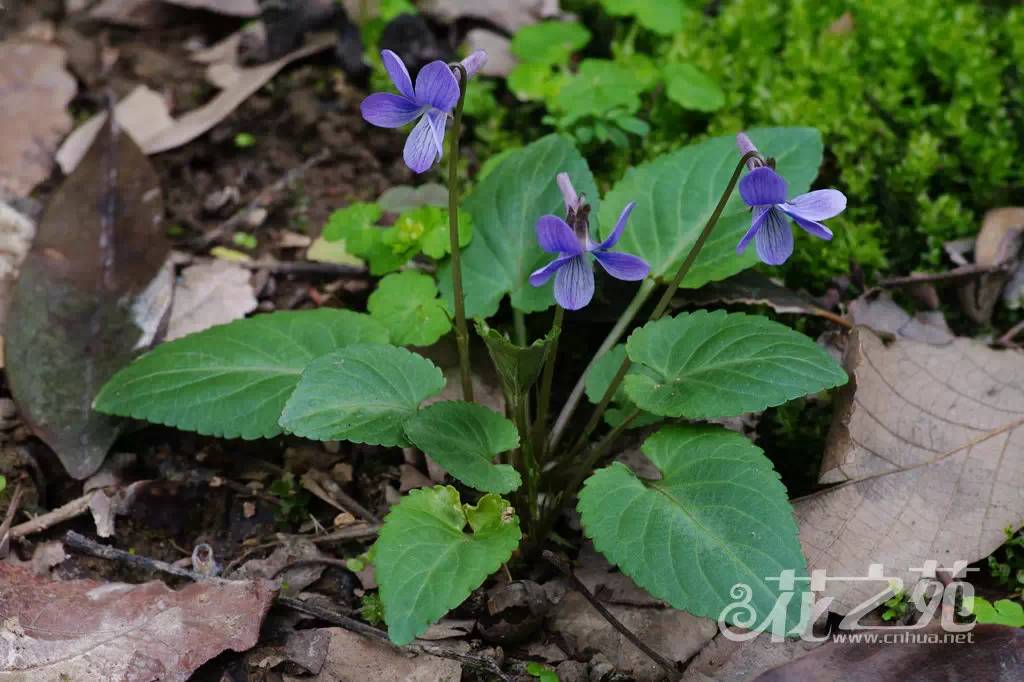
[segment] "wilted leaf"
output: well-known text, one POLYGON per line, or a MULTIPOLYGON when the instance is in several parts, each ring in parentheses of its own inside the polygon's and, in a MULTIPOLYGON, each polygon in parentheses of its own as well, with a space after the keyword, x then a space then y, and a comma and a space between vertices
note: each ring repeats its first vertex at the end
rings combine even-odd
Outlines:
MULTIPOLYGON (((974 561, 990 554, 1005 541, 1004 527, 1019 528, 1024 514, 1024 363, 1020 353, 995 351, 978 342, 962 338, 942 347, 900 340, 887 347, 870 331, 858 329, 850 336, 845 363, 854 380, 841 398, 822 467, 821 482, 842 484, 795 502, 804 550, 811 569, 827 569, 829 575, 865 576, 868 563, 883 563, 887 576, 903 578, 909 586, 921 576, 909 570, 930 559, 950 568, 955 560, 974 561)), ((825 593, 836 598, 833 610, 844 611, 886 587, 873 581, 829 581, 825 593)))
POLYGON ((257 643, 262 622, 274 598, 273 586, 266 581, 208 582, 191 584, 175 592, 159 581, 136 585, 79 580, 57 582, 35 577, 23 569, 0 562, 0 617, 5 634, 0 640, 0 674, 0 678, 15 680, 187 680, 199 666, 226 650, 245 651, 257 643))
POLYGON ((121 421, 93 412, 92 401, 104 382, 139 353, 154 343, 170 309, 173 274, 161 223, 163 208, 158 176, 132 139, 108 123, 76 172, 55 193, 42 218, 36 240, 22 268, 10 314, 6 347, 8 378, 26 423, 57 453, 70 475, 81 479, 96 471, 120 431, 121 421))
POLYGON ((257 307, 257 301, 250 283, 251 271, 220 259, 208 263, 193 265, 182 271, 176 286, 166 338, 170 341, 211 327, 240 319, 257 307))
MULTIPOLYGON (((70 130, 72 123, 67 107, 77 90, 76 80, 65 69, 65 51, 58 46, 12 40, 0 42, 0 99, 4 104, 0 111, 0 183, 0 198, 25 196, 50 175, 56 150, 61 139, 70 130)), ((5 16, 10 11, 0 9, 5 16)))

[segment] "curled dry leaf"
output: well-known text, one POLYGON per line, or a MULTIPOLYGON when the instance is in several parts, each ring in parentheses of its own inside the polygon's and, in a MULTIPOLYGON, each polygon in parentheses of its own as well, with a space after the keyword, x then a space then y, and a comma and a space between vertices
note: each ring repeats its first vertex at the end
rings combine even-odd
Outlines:
POLYGON ((53 166, 54 154, 61 139, 71 128, 73 122, 66 109, 77 90, 76 80, 65 68, 66 56, 64 49, 53 45, 15 40, 0 42, 0 100, 4 103, 0 111, 0 181, 0 199, 27 196, 38 184, 49 176, 53 166))
MULTIPOLYGON (((909 588, 922 573, 910 571, 930 559, 950 568, 957 559, 972 562, 990 554, 1003 543, 1005 527, 1019 528, 1024 510, 1024 355, 1011 351, 995 351, 971 339, 959 338, 944 347, 899 340, 888 347, 870 331, 860 328, 851 335, 845 363, 854 380, 842 395, 822 466, 821 482, 841 484, 795 501, 801 541, 810 569, 826 569, 829 576, 866 576, 869 563, 882 563, 887 576, 902 578, 909 588)), ((886 587, 883 581, 828 581, 826 594, 836 598, 831 610, 843 613, 886 587)))
POLYGON ((76 172, 57 190, 43 215, 35 241, 22 267, 10 313, 6 341, 7 371, 12 393, 26 422, 57 454, 68 471, 75 478, 85 478, 97 470, 121 429, 122 421, 92 411, 92 401, 101 386, 114 373, 155 342, 170 310, 173 277, 168 246, 161 225, 163 210, 158 178, 153 168, 131 138, 108 122, 76 172))
MULTIPOLYGON (((1009 265, 1017 261, 1024 238, 1024 207, 1009 207, 987 211, 974 246, 975 265, 991 268, 1009 265)), ((966 283, 960 290, 961 303, 965 313, 974 321, 984 324, 989 321, 1001 293, 1013 274, 1012 270, 991 272, 966 283)))
POLYGON ((199 666, 225 650, 245 651, 257 643, 261 625, 275 596, 273 586, 267 581, 213 581, 191 584, 175 592, 159 581, 136 585, 79 580, 58 582, 36 577, 23 568, 0 563, 0 617, 4 634, 0 639, 0 671, 0 679, 77 680, 187 680, 199 666))
POLYGON ((36 226, 34 222, 7 204, 0 202, 0 335, 2 335, 11 298, 20 267, 29 250, 36 231, 36 226))
POLYGON ((181 273, 176 288, 166 336, 168 341, 215 326, 240 319, 256 308, 258 303, 250 283, 251 273, 248 269, 222 260, 216 260, 211 262, 190 266, 181 273))

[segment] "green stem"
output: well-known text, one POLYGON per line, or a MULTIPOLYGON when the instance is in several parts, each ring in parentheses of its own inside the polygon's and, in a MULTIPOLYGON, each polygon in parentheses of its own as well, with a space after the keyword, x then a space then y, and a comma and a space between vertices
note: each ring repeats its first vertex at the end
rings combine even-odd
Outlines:
POLYGON ((553 452, 560 441, 570 420, 584 393, 586 376, 598 359, 611 349, 618 342, 655 289, 657 284, 653 278, 647 278, 641 285, 634 298, 623 312, 613 328, 606 337, 581 375, 563 406, 552 428, 547 447, 549 452, 553 452))
POLYGON ((537 487, 539 479, 539 469, 530 438, 529 418, 525 401, 521 397, 516 402, 514 413, 516 425, 520 435, 520 445, 519 470, 524 480, 526 490, 527 504, 529 511, 529 528, 533 528, 539 519, 537 487))
MULTIPOLYGON (((716 226, 733 192, 747 161, 755 156, 757 152, 750 152, 742 157, 736 167, 728 184, 719 201, 693 246, 680 266, 668 288, 666 289, 650 317, 649 322, 656 321, 664 315, 683 280, 688 273, 707 240, 716 226)), ((593 431, 600 423, 603 415, 631 366, 631 360, 626 355, 619 369, 577 440, 569 452, 568 459, 572 459, 573 455, 582 450, 593 431)))
POLYGON ((521 310, 513 308, 513 320, 514 326, 513 331, 516 344, 520 346, 524 346, 528 345, 528 339, 525 321, 525 315, 521 310))
POLYGON ((452 279, 454 296, 456 341, 458 349, 463 397, 468 402, 474 401, 469 350, 469 336, 466 318, 461 265, 461 251, 459 243, 459 220, 458 215, 459 199, 458 174, 459 140, 465 95, 468 85, 468 77, 462 64, 455 64, 451 67, 456 73, 460 87, 460 93, 455 111, 450 144, 448 184, 449 198, 449 223, 452 279))
POLYGON ((534 423, 534 435, 532 439, 537 452, 539 462, 543 463, 546 459, 545 452, 546 431, 554 373, 560 334, 564 318, 564 310, 561 306, 556 304, 550 335, 553 339, 547 351, 547 357, 543 372, 538 402, 538 407, 536 419, 534 423))

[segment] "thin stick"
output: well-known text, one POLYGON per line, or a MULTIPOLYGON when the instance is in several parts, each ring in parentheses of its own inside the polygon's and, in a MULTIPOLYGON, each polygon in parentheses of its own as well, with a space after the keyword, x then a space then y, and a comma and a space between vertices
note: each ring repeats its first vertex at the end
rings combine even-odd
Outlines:
POLYGON ((273 573, 268 579, 275 580, 287 571, 297 568, 312 566, 332 566, 349 570, 347 561, 340 559, 329 557, 317 557, 319 558, 297 559, 283 566, 273 573))
POLYGON ((946 272, 913 274, 912 275, 892 277, 881 280, 878 285, 883 288, 893 288, 917 284, 928 283, 955 282, 955 281, 976 279, 987 274, 999 272, 1006 272, 1014 268, 1017 263, 1006 263, 990 266, 984 266, 975 264, 963 265, 946 272))
POLYGON ((451 67, 456 73, 460 87, 459 98, 455 110, 449 156, 449 176, 448 180, 449 200, 449 229, 454 306, 455 310, 455 329, 460 365, 461 380, 464 400, 468 402, 474 402, 469 349, 469 338, 466 318, 461 263, 461 248, 459 242, 459 225, 458 210, 459 204, 458 177, 459 136, 461 131, 461 122, 466 90, 468 89, 468 76, 464 67, 460 64, 455 64, 451 67))
POLYGON ((21 482, 19 480, 12 496, 2 523, 0 523, 0 559, 5 558, 9 552, 10 546, 10 537, 9 532, 18 509, 19 509, 24 490, 21 482))
POLYGON ((1021 332, 1024 332, 1024 320, 1022 320, 1009 329, 1006 333, 999 337, 997 344, 1008 347, 1017 345, 1014 340, 1021 332))
POLYGON ((322 500, 340 511, 347 512, 360 517, 365 521, 380 525, 381 519, 339 488, 333 491, 328 491, 312 476, 310 471, 301 477, 300 482, 304 488, 322 500))
POLYGON ((600 614, 615 629, 664 670, 671 681, 680 679, 680 673, 673 663, 643 642, 636 634, 631 631, 608 610, 587 588, 579 579, 568 564, 549 550, 543 551, 543 557, 561 571, 570 582, 573 588, 581 594, 600 614))
POLYGON ((96 491, 90 492, 55 509, 35 517, 10 529, 10 534, 12 539, 24 537, 35 533, 44 531, 55 525, 82 515, 89 511, 89 504, 96 491))
POLYGON ((284 544, 290 539, 306 539, 315 544, 363 540, 375 537, 379 533, 380 526, 375 524, 358 523, 324 534, 300 534, 288 535, 273 541, 263 543, 249 548, 225 566, 223 573, 228 576, 243 562, 257 553, 263 550, 276 548, 284 544))
POLYGON ((127 564, 140 569, 163 572, 172 575, 197 581, 208 580, 224 583, 232 582, 224 579, 205 575, 162 561, 135 554, 113 547, 96 542, 74 531, 68 531, 63 538, 63 542, 66 547, 74 551, 104 559, 127 564))

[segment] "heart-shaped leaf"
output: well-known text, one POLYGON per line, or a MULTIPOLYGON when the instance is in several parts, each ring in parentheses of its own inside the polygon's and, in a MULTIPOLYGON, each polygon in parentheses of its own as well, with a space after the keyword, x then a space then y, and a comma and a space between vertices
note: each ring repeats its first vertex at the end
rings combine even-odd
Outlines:
MULTIPOLYGON (((783 484, 762 451, 739 434, 714 426, 666 426, 645 441, 641 449, 662 474, 660 480, 643 480, 619 462, 597 471, 586 481, 579 497, 578 508, 586 535, 592 539, 596 548, 650 594, 692 614, 716 619, 744 593, 750 596, 749 606, 757 616, 753 624, 762 624, 785 591, 778 580, 782 571, 793 570, 796 577, 806 576, 806 565, 798 539, 797 529, 783 484)), ((787 628, 795 627, 800 621, 800 591, 808 586, 800 581, 785 609, 787 628)))
POLYGON ((484 495, 476 506, 463 505, 457 491, 449 485, 413 490, 389 511, 371 553, 390 638, 396 644, 403 645, 411 641, 447 612, 460 604, 510 557, 521 539, 518 518, 507 501, 493 494, 484 495), (468 524, 472 532, 464 532, 468 524))
POLYGON ((438 297, 438 291, 432 276, 411 270, 386 276, 378 284, 378 288, 369 296, 368 309, 371 316, 387 328, 394 343, 400 345, 426 346, 434 343, 451 329, 451 323, 443 303, 438 297))
MULTIPOLYGON (((724 136, 686 147, 629 170, 604 198, 600 222, 607 234, 614 227, 617 212, 629 201, 638 202, 617 249, 643 257, 650 265, 652 274, 661 278, 671 279, 705 226, 741 157, 732 136, 724 136)), ((750 225, 749 207, 734 193, 719 222, 684 281, 683 287, 695 287, 730 276, 758 263, 753 248, 737 256, 736 245, 750 225)), ((776 158, 778 171, 788 180, 790 197, 806 192, 817 173, 822 157, 821 133, 811 128, 766 128, 750 130, 748 134, 763 154, 776 158)))
MULTIPOLYGON (((625 344, 618 344, 609 351, 598 358, 587 372, 585 379, 585 389, 588 399, 595 404, 600 402, 625 358, 626 354, 625 344)), ((621 423, 636 407, 626 394, 624 387, 621 383, 604 415, 605 422, 614 427, 621 423)), ((663 417, 642 411, 640 415, 631 422, 630 428, 640 428, 660 421, 663 417)))
POLYGON ((95 401, 96 409, 105 413, 132 417, 213 436, 250 439, 279 435, 278 417, 305 367, 317 357, 352 344, 388 343, 388 331, 367 315, 343 310, 319 309, 262 315, 219 326, 161 345, 117 373, 101 390, 95 401))
POLYGON ((789 400, 847 383, 847 375, 826 351, 802 334, 764 317, 720 311, 708 312, 702 310, 652 322, 633 332, 627 343, 628 356, 638 366, 624 381, 627 396, 640 408, 662 416, 704 419, 734 416, 781 404, 789 400))
POLYGON ((492 462, 496 455, 519 447, 519 436, 514 424, 503 416, 484 406, 465 402, 438 402, 422 410, 405 424, 405 433, 413 444, 433 459, 452 475, 467 485, 482 491, 496 493, 508 493, 518 488, 522 482, 520 475, 513 467, 506 464, 497 465, 492 462))
MULTIPOLYGON (((552 134, 510 153, 479 183, 465 200, 463 206, 473 217, 474 239, 462 254, 462 269, 467 317, 473 318, 493 316, 504 294, 510 294, 513 306, 528 313, 545 309, 553 303, 551 284, 534 289, 527 281, 530 273, 552 259, 551 254, 544 253, 537 244, 535 226, 537 219, 544 214, 564 214, 563 199, 555 181, 556 174, 563 171, 569 174, 578 193, 584 194, 596 213, 598 206, 597 191, 588 165, 567 137, 552 134)), ((446 263, 440 268, 439 275, 443 295, 450 307, 453 300, 450 265, 446 263)))
POLYGON ((281 415, 280 424, 284 429, 297 435, 316 440, 345 440, 376 445, 393 446, 408 446, 403 428, 406 421, 414 416, 421 402, 444 389, 445 382, 441 370, 428 360, 407 350, 389 345, 355 345, 317 358, 306 367, 294 392, 288 400, 281 415))

